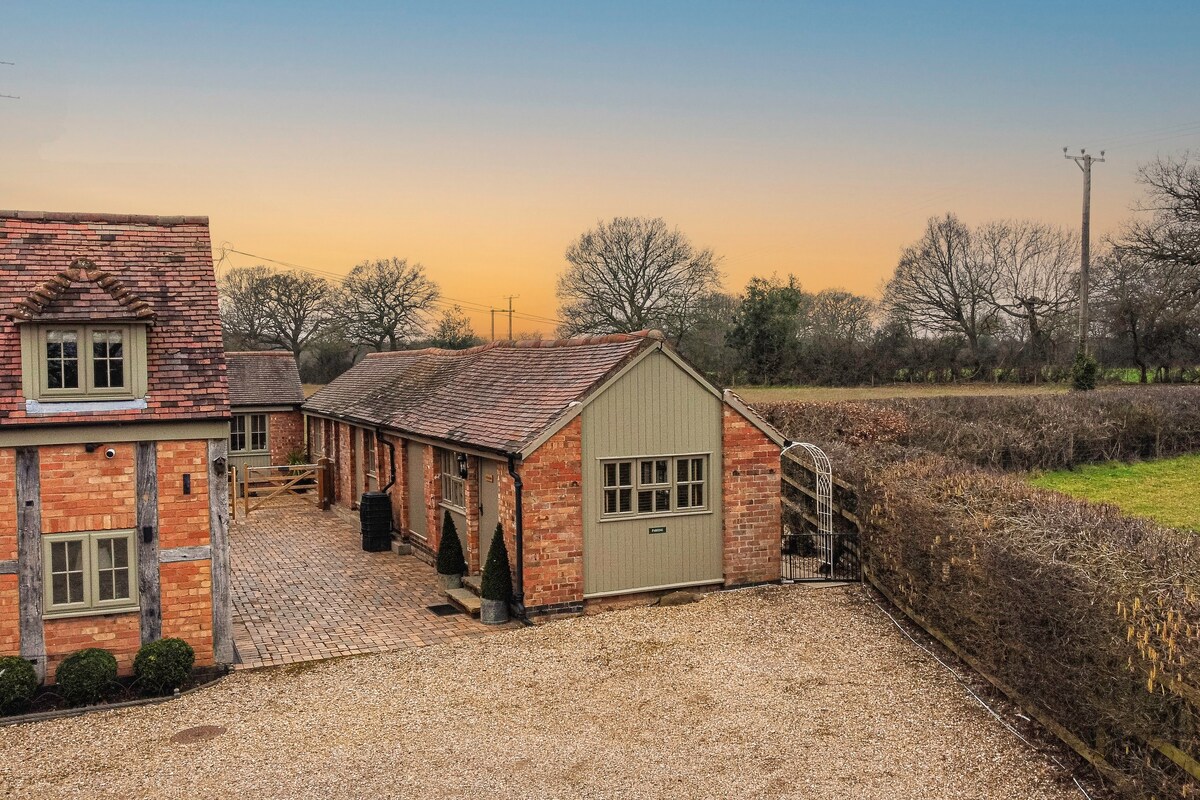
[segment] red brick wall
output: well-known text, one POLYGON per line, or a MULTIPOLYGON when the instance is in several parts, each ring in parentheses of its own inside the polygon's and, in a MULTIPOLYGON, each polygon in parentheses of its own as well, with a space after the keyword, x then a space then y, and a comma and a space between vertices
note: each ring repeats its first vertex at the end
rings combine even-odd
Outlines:
POLYGON ((44 624, 44 637, 47 655, 46 682, 53 682, 54 671, 67 655, 84 648, 97 647, 110 651, 116 658, 120 674, 131 674, 134 657, 141 644, 140 625, 140 614, 133 612, 119 614, 46 620, 44 624))
POLYGON ((723 442, 724 568, 726 586, 735 586, 780 580, 781 543, 780 472, 780 448, 743 416, 728 406, 723 406, 723 442))
POLYGON ((194 648, 197 666, 211 666, 214 662, 212 632, 212 599, 211 564, 207 559, 202 561, 168 563, 160 566, 162 625, 162 637, 178 637, 188 642, 194 648))
MULTIPOLYGON (((119 442, 87 453, 82 444, 39 447, 42 534, 136 528, 135 471, 135 444, 119 442), (110 447, 116 452, 110 460, 104 451, 110 447)), ((160 442, 156 445, 160 549, 205 545, 210 543, 206 440, 160 442), (191 474, 191 493, 183 494, 183 474, 191 474)), ((163 635, 184 637, 196 651, 198 665, 213 664, 210 562, 206 560, 160 565, 163 635)), ((85 647, 101 647, 113 651, 123 672, 127 673, 141 641, 139 612, 53 619, 44 622, 48 677, 65 655, 85 647)), ((0 560, 16 559, 15 451, 0 449, 0 560)), ((0 575, 0 655, 16 654, 20 651, 17 575, 0 575)))
MULTIPOLYGON (((524 583, 526 608, 536 612, 537 608, 568 603, 583 603, 583 585, 582 445, 581 441, 582 417, 577 417, 520 464, 519 473, 523 481, 524 543, 524 583)), ((501 485, 502 498, 512 489, 510 481, 501 485)), ((515 559, 515 548, 510 552, 515 559)))
POLYGON ((288 464, 290 455, 294 452, 304 454, 304 421, 300 410, 285 412, 269 412, 268 417, 268 440, 270 444, 270 456, 272 464, 288 464))

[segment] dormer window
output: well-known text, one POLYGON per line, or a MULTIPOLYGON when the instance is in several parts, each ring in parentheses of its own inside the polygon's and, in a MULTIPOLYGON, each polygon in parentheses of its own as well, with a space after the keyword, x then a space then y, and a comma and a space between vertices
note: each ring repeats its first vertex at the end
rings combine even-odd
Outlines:
POLYGON ((145 395, 145 326, 102 323, 83 325, 57 324, 23 325, 26 384, 26 397, 40 401, 69 400, 106 400, 131 399, 145 395))
POLYGON ((154 320, 153 308, 126 289, 117 279, 85 260, 75 261, 70 268, 38 286, 14 309, 22 334, 22 374, 26 400, 45 403, 137 400, 147 394, 147 330, 154 320))

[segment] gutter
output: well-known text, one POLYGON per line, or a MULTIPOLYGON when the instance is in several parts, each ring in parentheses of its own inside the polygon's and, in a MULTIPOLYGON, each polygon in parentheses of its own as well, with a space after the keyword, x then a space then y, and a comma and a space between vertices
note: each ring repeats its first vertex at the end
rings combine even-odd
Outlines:
POLYGON ((383 444, 388 447, 389 451, 390 471, 390 479, 386 485, 379 490, 386 493, 396 484, 396 460, 395 447, 393 443, 385 439, 380 428, 376 427, 375 432, 376 441, 383 444))
POLYGON ((522 508, 523 490, 523 482, 515 466, 516 455, 509 453, 508 458, 508 472, 514 482, 515 504, 515 529, 514 533, 516 562, 515 569, 515 589, 513 599, 517 618, 526 619, 526 611, 524 603, 523 568, 523 512, 522 508))

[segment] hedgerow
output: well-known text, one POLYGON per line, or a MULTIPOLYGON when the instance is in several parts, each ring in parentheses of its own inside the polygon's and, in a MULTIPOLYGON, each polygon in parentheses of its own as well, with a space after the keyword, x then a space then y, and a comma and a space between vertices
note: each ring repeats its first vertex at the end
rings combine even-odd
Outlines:
POLYGON ((1200 706, 1200 543, 1196 534, 1121 515, 1119 510, 1035 489, 1011 471, 1068 467, 1091 461, 1168 456, 1200 451, 1200 389, 1166 387, 1057 396, 949 398, 836 404, 764 404, 758 408, 790 437, 823 445, 841 477, 856 488, 865 574, 930 628, 940 632, 983 671, 1055 721, 1115 769, 1108 776, 1128 793, 1181 798, 1200 794, 1200 706))

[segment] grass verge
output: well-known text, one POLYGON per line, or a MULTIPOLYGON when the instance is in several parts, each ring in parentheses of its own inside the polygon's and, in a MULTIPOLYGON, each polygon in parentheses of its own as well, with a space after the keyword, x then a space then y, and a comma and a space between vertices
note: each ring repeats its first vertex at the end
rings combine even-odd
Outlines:
POLYGON ((1167 526, 1200 531, 1200 454, 1194 454, 1174 458, 1128 464, 1119 462, 1084 466, 1077 469, 1043 473, 1031 479, 1034 485, 1088 500, 1116 505, 1128 514, 1149 518, 1167 526))

